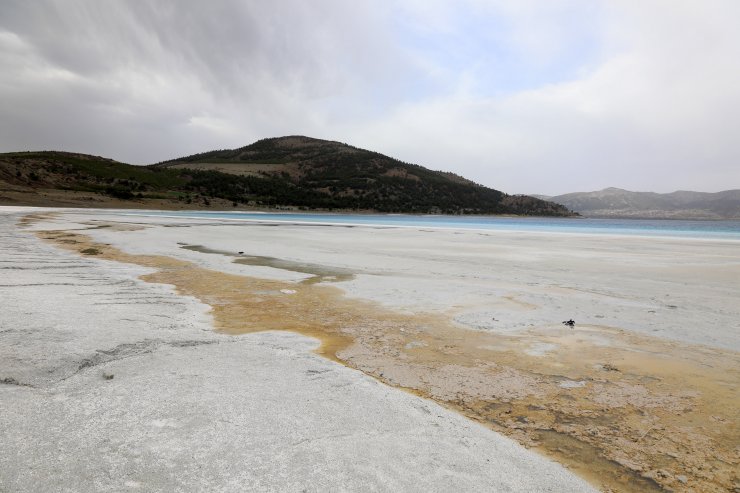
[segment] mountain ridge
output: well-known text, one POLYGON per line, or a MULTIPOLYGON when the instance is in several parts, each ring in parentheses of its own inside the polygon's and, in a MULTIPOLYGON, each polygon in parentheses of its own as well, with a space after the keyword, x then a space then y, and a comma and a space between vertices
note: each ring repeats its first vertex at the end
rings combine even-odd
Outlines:
POLYGON ((335 205, 340 208, 356 208, 386 212, 527 214, 533 212, 548 215, 562 215, 564 211, 558 211, 545 203, 526 196, 511 196, 497 190, 488 188, 453 173, 433 170, 343 143, 296 135, 258 140, 252 144, 239 148, 204 152, 159 163, 154 167, 221 172, 241 176, 281 177, 302 190, 333 194, 335 205))
POLYGON ((558 203, 585 216, 596 217, 663 219, 740 219, 740 189, 731 189, 718 192, 703 192, 680 190, 668 193, 646 192, 635 192, 614 187, 609 187, 601 190, 589 192, 576 192, 554 196, 537 196, 546 198, 546 200, 558 203))
MULTIPOLYGON (((249 145, 234 149, 213 150, 160 162, 152 166, 173 167, 191 165, 195 163, 208 163, 216 165, 221 164, 236 163, 246 165, 286 165, 295 164, 300 165, 304 161, 313 156, 306 154, 305 149, 320 148, 324 154, 328 154, 325 149, 329 148, 334 154, 341 153, 355 157, 361 156, 366 159, 370 156, 376 160, 386 160, 398 166, 427 171, 445 176, 463 183, 479 186, 483 186, 452 172, 432 170, 419 165, 405 162, 374 151, 370 151, 337 141, 332 141, 297 135, 261 139, 249 145), (272 161, 264 154, 265 150, 275 151, 276 147, 295 151, 279 153, 272 161)), ((227 174, 231 170, 224 170, 227 174)))
POLYGON ((136 166, 86 154, 49 151, 0 154, 0 203, 39 205, 62 205, 105 207, 110 198, 117 200, 116 207, 208 208, 212 207, 313 209, 318 210, 358 210, 384 212, 463 214, 501 214, 559 216, 574 215, 563 206, 522 195, 510 195, 478 184, 450 172, 436 171, 342 143, 301 136, 267 138, 237 149, 215 150, 182 157, 148 166, 136 166))

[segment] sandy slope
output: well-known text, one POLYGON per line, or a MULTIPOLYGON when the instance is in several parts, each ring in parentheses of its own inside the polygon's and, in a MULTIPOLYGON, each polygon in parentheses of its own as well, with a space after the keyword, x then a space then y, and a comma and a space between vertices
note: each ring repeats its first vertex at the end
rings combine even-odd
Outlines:
MULTIPOLYGON (((205 306, 193 299, 174 294, 170 287, 138 280, 145 268, 66 253, 15 227, 17 215, 7 208, 0 217, 0 245, 2 264, 0 342, 0 491, 245 491, 393 490, 418 491, 590 491, 590 487, 560 466, 436 404, 382 384, 364 374, 310 353, 317 342, 295 334, 271 332, 234 337, 213 332, 205 306)), ((143 238, 122 233, 126 248, 160 250, 200 258, 216 267, 218 256, 172 248, 169 238, 143 238)), ((237 266, 248 271, 271 272, 269 267, 237 266)), ((100 240, 116 237, 99 228, 100 240)))

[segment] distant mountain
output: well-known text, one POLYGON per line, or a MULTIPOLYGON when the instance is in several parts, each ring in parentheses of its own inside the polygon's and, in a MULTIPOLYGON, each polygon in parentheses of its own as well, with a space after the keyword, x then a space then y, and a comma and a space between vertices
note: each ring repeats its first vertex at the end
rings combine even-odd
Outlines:
POLYGON ((601 191, 572 193, 550 197, 544 196, 539 197, 562 205, 585 216, 596 217, 655 218, 689 219, 740 219, 740 190, 736 189, 713 193, 682 191, 662 194, 650 192, 634 192, 616 188, 607 188, 601 191))
POLYGON ((0 154, 0 203, 24 205, 173 208, 276 207, 298 209, 345 210, 361 210, 386 212, 468 214, 503 214, 565 216, 574 215, 563 206, 522 195, 513 196, 480 185, 451 173, 435 171, 341 143, 298 136, 261 140, 243 148, 202 153, 148 166, 135 166, 96 156, 62 152, 24 152, 0 154))

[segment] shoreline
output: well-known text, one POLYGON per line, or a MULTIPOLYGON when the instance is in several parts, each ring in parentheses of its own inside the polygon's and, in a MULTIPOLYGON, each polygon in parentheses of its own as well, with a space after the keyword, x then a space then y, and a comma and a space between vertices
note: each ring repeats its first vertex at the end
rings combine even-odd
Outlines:
MULTIPOLYGON (((157 253, 177 256, 208 268, 277 280, 295 277, 280 268, 235 266, 231 257, 193 255, 182 251, 181 240, 197 230, 213 238, 202 247, 234 252, 249 249, 248 255, 275 256, 293 261, 340 267, 361 275, 341 285, 347 296, 377 302, 389 308, 401 310, 431 310, 443 314, 454 308, 485 303, 495 293, 502 292, 530 299, 538 305, 566 291, 577 298, 560 300, 560 310, 571 313, 613 311, 612 315, 587 317, 584 323, 616 327, 661 338, 740 351, 740 334, 733 332, 732 327, 740 328, 736 319, 728 315, 716 318, 726 311, 721 304, 740 284, 733 273, 740 272, 740 259, 734 249, 734 242, 708 239, 697 242, 682 238, 651 238, 620 236, 620 243, 602 235, 571 235, 483 232, 421 228, 324 227, 313 224, 289 225, 258 221, 240 223, 213 221, 197 222, 152 217, 131 224, 138 228, 151 227, 160 229, 155 238, 148 239, 145 231, 130 234, 132 242, 116 236, 107 237, 102 230, 94 232, 99 241, 120 241, 130 253, 157 253), (459 272, 446 263, 455 254, 445 253, 441 261, 429 258, 445 272, 425 280, 429 290, 420 291, 416 280, 424 277, 423 271, 433 266, 419 256, 447 250, 453 252, 461 248, 481 259, 459 272), (398 247, 409 250, 410 257, 402 260, 378 252, 384 242, 396 242, 405 237, 398 247), (400 296, 404 291, 383 289, 383 283, 389 275, 400 285, 407 285, 413 296, 400 296), (702 292, 693 288, 698 276, 710 276, 702 292), (700 259, 703 264, 680 265, 679 257, 700 259), (608 281, 620 269, 618 285, 608 281), (300 238, 301 248, 292 248, 293 238, 300 238), (153 250, 139 247, 138 242, 149 242, 153 250), (373 271, 366 265, 389 265, 373 271), (221 230, 224 225, 241 226, 237 229, 221 230), (480 291, 493 283, 491 294, 480 291), (338 241, 337 247, 326 248, 325 244, 338 241), (503 274, 512 269, 515 279, 503 274), (269 247, 259 237, 274 242, 269 247), (433 290, 440 290, 440 296, 433 296, 433 290), (455 289, 451 290, 448 281, 453 281, 455 289), (419 247, 407 242, 413 238, 419 247), (432 249, 424 247, 430 240, 432 249)), ((541 317, 528 317, 526 324, 541 324, 560 320, 559 315, 547 312, 541 317)), ((110 220, 121 223, 120 215, 89 216, 91 226, 110 220)), ((197 245, 203 241, 196 238, 187 243, 197 245)), ((71 214, 70 218, 84 218, 88 215, 71 214)), ((494 327, 483 323, 484 331, 494 327)))
POLYGON ((80 491, 152 491, 193 490, 230 491, 366 489, 417 491, 482 490, 548 491, 552 490, 590 492, 592 488, 559 465, 532 454, 514 442, 433 403, 378 383, 375 379, 312 354, 314 340, 286 332, 269 331, 236 337, 214 331, 210 311, 196 299, 176 293, 171 285, 140 281, 138 277, 156 274, 156 270, 60 249, 10 225, 16 218, 0 215, 0 244, 5 268, 11 275, 0 289, 10 308, 0 312, 1 407, 3 439, 0 443, 0 489, 19 492, 61 489, 80 491))
MULTIPOLYGON (((438 231, 468 231, 480 233, 513 233, 539 235, 594 236, 616 239, 625 238, 644 238, 652 240, 660 239, 679 240, 718 241, 733 242, 740 241, 740 233, 737 237, 723 236, 700 237, 700 232, 695 235, 665 234, 620 233, 602 232, 597 229, 588 232, 580 231, 525 230, 514 228, 472 228, 459 226, 411 225, 398 224, 337 222, 303 221, 295 219, 237 218, 191 216, 159 214, 144 214, 138 212, 124 214, 128 216, 153 218, 202 220, 236 222, 257 222, 296 225, 310 225, 346 227, 371 227, 409 229, 415 230, 420 228, 438 231)), ((218 214, 242 213, 246 214, 297 215, 303 214, 312 215, 324 215, 317 212, 291 212, 207 211, 199 210, 199 212, 218 214)), ((559 220, 586 219, 591 218, 557 218, 534 216, 480 216, 482 217, 533 220, 542 220, 555 219, 559 220)), ((466 217, 464 216, 419 215, 421 217, 466 217)), ((385 214, 389 216, 415 216, 412 214, 385 214)), ((327 216, 340 216, 344 213, 326 213, 327 216)), ((734 220, 717 220, 726 222, 734 220)), ((376 213, 371 215, 385 215, 376 213)), ((638 221, 643 219, 633 219, 638 221)))
MULTIPOLYGON (((475 419, 480 419, 486 416, 496 417, 494 421, 502 420, 506 421, 507 414, 511 414, 512 410, 503 408, 496 410, 495 408, 492 416, 491 412, 484 409, 486 405, 486 399, 483 400, 484 408, 480 408, 481 404, 476 404, 476 396, 475 392, 471 392, 472 401, 468 400, 461 401, 461 403, 457 404, 453 401, 449 401, 449 397, 445 397, 444 390, 440 395, 440 391, 433 391, 430 393, 429 389, 426 390, 418 388, 418 384, 413 384, 413 378, 410 385, 409 375, 399 374, 398 359, 392 357, 388 360, 388 352, 389 348, 393 348, 390 353, 400 350, 403 352, 403 346, 398 344, 393 345, 393 338, 397 339, 397 335, 389 335, 390 344, 384 344, 379 353, 376 351, 365 352, 364 355, 361 350, 358 354, 355 347, 355 355, 347 354, 347 349, 340 353, 339 359, 345 364, 350 363, 350 366, 361 369, 365 372, 393 385, 404 387, 432 398, 455 409, 464 414, 475 419), (380 361, 376 358, 381 355, 386 353, 386 356, 382 356, 380 361), (433 394, 436 392, 436 396, 433 394)), ((669 406, 669 415, 679 409, 683 409, 683 404, 680 403, 682 399, 688 399, 687 403, 695 399, 697 396, 688 394, 684 397, 672 398, 670 394, 678 391, 676 390, 669 391, 666 393, 665 388, 652 397, 651 396, 659 389, 650 390, 650 384, 634 383, 626 383, 627 387, 614 381, 610 384, 612 389, 611 392, 618 392, 611 398, 618 400, 606 401, 603 402, 611 402, 610 407, 615 405, 618 407, 623 406, 630 401, 630 396, 627 394, 634 394, 636 391, 638 395, 643 395, 643 397, 634 402, 629 406, 637 405, 638 407, 647 405, 649 409, 654 409, 666 406, 669 406), (613 386, 617 383, 616 387, 613 386), (677 408, 674 406, 680 406, 677 408)), ((537 414, 542 414, 539 410, 542 406, 542 399, 533 401, 527 404, 527 399, 526 395, 514 396, 514 400, 523 403, 520 405, 518 404, 516 408, 517 410, 515 415, 516 419, 511 424, 502 426, 493 423, 492 427, 498 431, 510 432, 510 436, 513 436, 520 442, 528 443, 532 446, 537 444, 531 443, 531 436, 527 439, 526 429, 533 428, 542 427, 541 416, 540 417, 540 422, 537 421, 537 414), (531 426, 527 424, 529 420, 533 420, 531 426), (523 428, 525 432, 525 435, 520 434, 523 428), (521 419, 525 420, 520 422, 521 419), (532 411, 534 409, 534 414, 532 411)), ((573 453, 572 444, 568 445, 563 443, 563 439, 558 437, 568 436, 574 432, 572 429, 569 434, 567 430, 561 428, 560 432, 554 436, 550 437, 542 434, 538 437, 540 442, 546 442, 553 441, 552 449, 549 454, 554 455, 562 460, 563 459, 562 452, 558 452, 558 449, 565 450, 569 450, 569 454, 573 453), (565 435, 561 434, 565 431, 565 435)), ((436 352, 424 363, 426 369, 426 373, 429 373, 429 364, 433 364, 444 363, 439 369, 450 368, 449 364, 451 364, 460 371, 467 366, 460 366, 460 364, 455 362, 458 357, 456 356, 454 350, 452 353, 445 355, 443 350, 442 353, 436 352)), ((515 388, 510 386, 515 382, 519 382, 515 385, 522 385, 523 382, 525 388, 529 388, 530 390, 542 387, 543 383, 541 382, 538 384, 534 382, 525 380, 523 381, 519 381, 522 377, 521 371, 523 371, 520 364, 520 369, 516 370, 503 380, 498 381, 499 385, 503 384, 505 388, 515 388)), ((680 484, 680 481, 675 479, 677 476, 683 478, 685 475, 679 473, 674 471, 667 472, 660 469, 658 473, 653 473, 654 478, 649 475, 647 477, 648 479, 655 480, 662 483, 675 483, 677 480, 680 484)), ((468 375, 461 380, 458 379, 462 377, 454 376, 452 381, 457 388, 470 382, 478 380, 482 377, 475 372, 471 373, 467 370, 466 370, 460 375, 468 375)), ((598 344, 603 344, 604 337, 609 337, 609 333, 604 332, 596 326, 589 330, 595 330, 598 337, 594 341, 597 345, 595 347, 591 344, 585 346, 586 350, 592 352, 598 348, 598 344), (603 341, 599 341, 600 338, 603 341)), ((579 375, 571 375, 572 378, 569 378, 564 381, 559 381, 559 383, 563 383, 574 382, 570 385, 576 385, 569 392, 571 395, 567 398, 572 399, 574 393, 583 392, 583 388, 579 390, 579 382, 582 382, 581 378, 583 374, 579 375)), ((616 460, 622 463, 622 467, 626 467, 629 469, 637 467, 637 470, 643 470, 644 466, 638 466, 639 462, 635 464, 633 456, 624 456, 621 460, 617 455, 616 460)), ((597 382, 606 378, 606 382, 612 381, 611 375, 607 375, 614 370, 607 370, 606 375, 602 373, 605 370, 599 370, 598 372, 585 380, 588 381, 597 382), (595 377, 598 373, 599 377, 594 380, 595 377)), ((578 420, 582 419, 596 412, 598 417, 598 409, 587 409, 594 406, 587 406, 580 411, 588 411, 579 418, 578 419, 579 413, 573 414, 573 410, 567 412, 576 418, 571 418, 571 426, 573 426, 573 419, 578 420)), ((517 368, 517 364, 509 358, 508 364, 505 362, 507 358, 501 359, 502 355, 501 349, 497 349, 495 361, 497 361, 500 365, 504 360, 504 369, 509 368, 517 368)), ((629 425, 633 432, 627 432, 627 429, 623 428, 621 434, 627 436, 631 433, 637 433, 637 438, 641 435, 644 440, 648 435, 648 431, 642 430, 640 426, 634 427, 634 425, 629 425)), ((260 318, 262 324, 267 319, 276 319, 284 324, 285 322, 285 310, 288 308, 284 306, 280 310, 281 314, 280 316, 272 315, 260 318)), ((653 341, 651 344, 659 344, 656 347, 658 352, 670 354, 672 350, 675 353, 675 348, 667 347, 672 345, 664 346, 668 343, 662 343, 653 341)), ((364 318, 368 318, 369 319, 373 317, 378 318, 378 307, 371 309, 361 309, 364 318), (374 315, 370 313, 374 311, 374 315)), ((737 353, 730 353, 730 355, 724 357, 729 359, 724 365, 729 365, 728 368, 734 368, 737 360, 737 353)), ((408 321, 398 320, 394 323, 406 324, 407 327, 409 323, 419 325, 419 323, 425 324, 429 326, 434 324, 430 320, 426 320, 410 322, 408 321)), ((469 345, 461 354, 470 356, 471 352, 477 351, 478 357, 481 357, 480 350, 476 350, 474 345, 472 346, 469 345)), ((624 338, 637 337, 622 333, 624 334, 610 335, 617 338, 611 342, 612 346, 616 340, 622 340, 621 344, 625 343, 624 338)), ((579 358, 573 360, 565 366, 573 366, 574 362, 583 357, 583 347, 576 347, 576 353, 579 358)), ((640 347, 644 352, 645 346, 645 340, 637 338, 632 344, 633 347, 640 347)), ((443 330, 438 330, 435 337, 449 337, 450 328, 448 327, 443 330)), ((522 352, 526 353, 526 348, 520 344, 518 349, 513 353, 518 359, 522 359, 522 352)), ((336 297, 332 296, 330 300, 324 299, 321 302, 322 306, 329 306, 337 303, 336 297)), ((306 332, 304 327, 294 327, 291 329, 301 332, 303 331, 309 335, 316 336, 319 332, 306 332)), ((171 282, 174 280, 166 278, 163 279, 159 277, 159 281, 175 284, 181 290, 183 286, 177 282, 171 282)), ((602 388, 604 384, 593 383, 589 385, 597 385, 598 393, 610 392, 606 388, 602 388), (602 387, 598 387, 598 385, 602 385, 602 387)), ((643 484, 635 485, 636 491, 643 491, 650 486, 646 483, 641 483, 643 484)), ((226 319, 244 320, 244 315, 238 316, 234 314, 228 315, 227 313, 226 319)), ((561 342, 561 351, 562 349, 562 338, 564 334, 562 334, 548 344, 557 346, 556 342, 561 342)), ((213 296, 218 289, 213 290, 213 286, 219 283, 210 283, 209 286, 210 291, 206 296, 213 296)), ((594 428, 589 423, 593 422, 593 418, 591 417, 585 420, 584 425, 589 425, 584 428, 584 431, 587 431, 589 427, 594 428)), ((279 285, 280 289, 288 289, 295 284, 283 283, 279 285)), ((671 374, 662 374, 657 380, 662 382, 669 378, 671 374)), ((104 229, 90 230, 92 232, 99 236, 106 230, 104 229)), ((433 378, 434 381, 443 381, 442 373, 433 378)), ((411 353, 418 353, 420 349, 419 345, 411 348, 412 349, 411 353)), ((536 340, 542 343, 544 335, 540 334, 536 336, 536 340)), ((249 290, 239 294, 240 297, 249 297, 249 290)), ((218 306, 231 303, 221 298, 218 306)), ((584 476, 588 476, 589 470, 583 470, 579 472, 584 476)), ((499 333, 495 336, 499 339, 497 342, 500 346, 502 337, 499 333)), ((680 374, 685 374, 689 372, 686 368, 677 372, 680 374)), ((278 288, 278 285, 274 285, 275 281, 270 281, 270 286, 273 288, 278 288)), ((347 305, 343 303, 341 311, 347 312, 347 305)), ((719 398, 719 402, 727 402, 728 397, 719 398)), ((623 368, 615 370, 624 374, 627 369, 623 368)), ((702 365, 695 365, 691 371, 696 371, 702 365)), ((692 359, 689 354, 684 354, 683 359, 689 358, 688 360, 692 359)), ((581 440, 586 439, 588 440, 586 435, 581 434, 580 436, 581 440)), ((676 455, 676 451, 666 450, 670 454, 676 455)), ((256 290, 263 293, 265 290, 263 284, 261 289, 256 290)), ((688 475, 693 481, 695 472, 688 475)), ((522 368, 527 372, 531 372, 533 369, 522 368)), ((541 368, 534 374, 542 373, 543 368, 541 368)), ((223 280, 224 274, 219 274, 219 279, 223 280)), ((650 413, 654 418, 657 416, 654 411, 650 413)), ((187 289, 192 289, 192 286, 186 289, 187 294, 193 294, 192 292, 188 292, 187 289)), ((606 463, 600 467, 609 467, 609 463, 606 463)), ((715 380, 721 377, 716 376, 709 378, 715 380)), ((714 356, 716 357, 719 353, 711 349, 709 350, 715 352, 714 356)), ((507 400, 511 401, 511 395, 503 400, 507 400)), ((158 280, 156 276, 150 280, 154 281, 158 280)), ((215 314, 218 321, 219 318, 218 311, 215 314)), ((417 339, 420 337, 417 329, 416 334, 417 339)), ((676 389, 680 388, 680 381, 675 388, 676 389)), ((199 273, 199 278, 203 278, 202 272, 199 273)), ((249 307, 253 311, 249 312, 253 314, 254 306, 249 307)), ((301 323, 304 323, 305 317, 301 318, 301 323)), ((602 433, 607 431, 607 427, 600 432, 602 433)), ((641 372, 645 372, 644 363, 641 372)), ((698 387, 706 387, 706 384, 702 384, 698 387)), ((545 383, 545 388, 552 384, 545 383)), ((629 420, 629 413, 624 417, 629 420)), ((646 375, 649 378, 656 379, 655 377, 646 375)), ((482 334, 490 338, 490 334, 484 334, 482 334)), ((537 355, 535 359, 539 358, 543 355, 537 355)), ((273 291, 279 291, 279 289, 270 289, 273 291)), ((542 366, 541 360, 537 365, 542 366)), ((77 244, 74 248, 77 248, 81 245, 77 244)), ((500 397, 493 399, 500 401, 500 397)), ((406 353, 409 357, 409 352, 407 349, 406 353)), ((655 372, 655 367, 650 371, 655 372)), ((641 373, 638 369, 638 377, 641 373)), ((618 380, 625 378, 621 376, 618 380)), ((707 391, 708 387, 702 390, 707 391)), ((216 295, 217 299, 221 295, 216 295)), ((376 325, 374 330, 378 330, 376 325)), ((261 326, 256 330, 261 330, 261 326)), ((517 346, 515 341, 513 346, 517 346)), ((691 352, 691 347, 687 349, 691 352)), ((629 371, 634 373, 634 369, 629 371)), ((727 415, 723 419, 727 420, 727 415)), ((613 426, 613 422, 608 426, 613 426)), ((653 444, 653 448, 655 448, 656 444, 653 444)), ((512 344, 512 342, 503 344, 512 344)), ((588 329, 587 325, 584 329, 588 329)), ((471 337, 469 333, 467 337, 471 337)), ((409 343, 413 343, 416 341, 412 341, 409 343)), ((629 350, 627 351, 631 352, 634 350, 629 350)), ((559 412, 563 412, 562 408, 559 412)), ((488 423, 490 427, 492 423, 488 423)), ((579 370, 584 372, 584 369, 579 370)), ((729 402, 732 402, 731 397, 729 402)), ((578 464, 571 464, 576 466, 578 464)), ((349 301, 355 302, 351 300, 346 300, 349 301)), ((551 399, 552 395, 548 398, 551 399)), ((68 235, 70 233, 64 233, 68 235)), ((75 241, 79 241, 76 238, 75 241)), ((314 306, 317 303, 313 303, 314 306)), ((366 343, 365 347, 368 347, 366 343)), ((673 372, 675 369, 671 369, 673 372)), ((677 455, 678 458, 681 455, 677 455)), ((694 463, 694 461, 689 462, 694 463)))

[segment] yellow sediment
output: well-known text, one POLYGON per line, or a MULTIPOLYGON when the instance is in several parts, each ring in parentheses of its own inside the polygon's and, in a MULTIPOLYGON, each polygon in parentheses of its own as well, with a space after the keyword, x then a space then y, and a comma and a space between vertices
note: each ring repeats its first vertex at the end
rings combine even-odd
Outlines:
MULTIPOLYGON (((373 303, 347 299, 339 289, 319 283, 289 283, 223 273, 201 268, 191 263, 164 256, 130 255, 71 231, 43 231, 38 235, 66 249, 101 258, 155 268, 155 272, 141 277, 146 281, 174 285, 179 293, 192 296, 211 306, 216 329, 233 335, 266 330, 291 330, 321 340, 320 354, 371 375, 387 383, 431 398, 558 460, 605 491, 680 491, 721 492, 740 488, 737 477, 740 436, 737 428, 740 405, 738 356, 735 352, 680 344, 631 334, 610 326, 538 327, 513 336, 467 330, 437 316, 399 314, 373 303)), ((508 300, 529 309, 529 305, 512 298, 508 300)))

